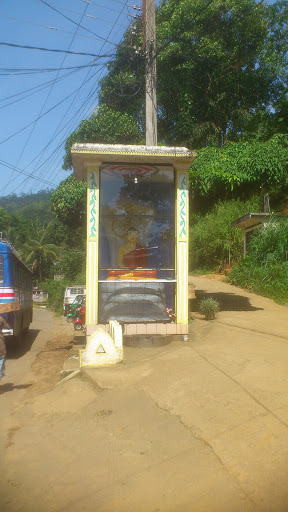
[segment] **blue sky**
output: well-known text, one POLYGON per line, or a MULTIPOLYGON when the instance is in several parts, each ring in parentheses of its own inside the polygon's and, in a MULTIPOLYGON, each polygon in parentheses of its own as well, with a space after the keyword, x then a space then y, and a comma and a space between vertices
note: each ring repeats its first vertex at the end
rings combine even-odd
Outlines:
MULTIPOLYGON (((141 7, 142 1, 118 0, 13 0, 13 2, 2 2, 0 9, 0 42, 15 46, 0 45, 0 196, 33 192, 49 188, 56 188, 60 182, 68 176, 69 172, 62 170, 65 140, 78 126, 83 119, 88 118, 97 106, 97 95, 98 81, 106 72, 106 65, 114 54, 116 45, 120 42, 126 29, 133 20, 133 15, 142 15, 142 10, 134 9, 133 5, 141 7), (21 48, 21 46, 30 46, 64 51, 52 52, 21 48), (93 55, 76 55, 68 52, 87 53, 93 55)), ((275 0, 267 0, 270 5, 275 0)), ((156 0, 157 6, 161 0, 156 0)))
POLYGON ((61 181, 70 174, 62 170, 65 140, 70 133, 77 128, 82 119, 89 117, 97 105, 97 93, 98 81, 106 72, 105 64, 112 58, 116 47, 133 18, 134 14, 141 15, 142 11, 133 9, 134 2, 125 0, 92 0, 88 2, 81 0, 15 0, 0 4, 0 42, 23 46, 30 46, 61 50, 64 52, 51 52, 0 45, 0 120, 0 175, 1 179, 0 196, 32 192, 48 188, 56 188, 61 181), (94 55, 75 55, 64 51, 92 54, 94 55), (78 66, 89 66, 81 69, 72 69, 78 66), (44 72, 48 68, 56 71, 44 72), (41 70, 36 73, 29 70, 41 70), (93 56, 102 55, 101 59, 93 56), (95 67, 90 66, 94 60, 95 67), (80 22, 81 27, 76 26, 80 22))

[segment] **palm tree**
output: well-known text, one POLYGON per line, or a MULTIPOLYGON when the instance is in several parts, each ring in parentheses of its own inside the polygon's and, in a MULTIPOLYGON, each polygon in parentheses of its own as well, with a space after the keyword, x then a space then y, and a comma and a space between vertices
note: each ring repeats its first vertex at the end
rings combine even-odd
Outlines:
POLYGON ((51 222, 46 226, 42 226, 37 222, 32 224, 33 228, 33 232, 31 236, 24 246, 25 254, 26 254, 25 261, 27 263, 32 263, 32 271, 34 272, 38 269, 39 281, 42 282, 42 264, 44 259, 53 260, 57 260, 59 256, 59 248, 55 244, 47 243, 46 244, 45 240, 49 233, 50 228, 52 224, 51 222))

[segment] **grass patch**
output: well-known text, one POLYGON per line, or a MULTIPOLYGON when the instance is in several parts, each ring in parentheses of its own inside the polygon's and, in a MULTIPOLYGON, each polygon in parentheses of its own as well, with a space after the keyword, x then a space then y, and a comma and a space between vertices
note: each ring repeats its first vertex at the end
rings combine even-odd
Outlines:
POLYGON ((288 303, 288 262, 276 263, 272 263, 264 265, 256 265, 254 261, 248 257, 240 262, 231 272, 228 278, 228 282, 246 289, 251 292, 273 299, 276 302, 283 305, 288 303))

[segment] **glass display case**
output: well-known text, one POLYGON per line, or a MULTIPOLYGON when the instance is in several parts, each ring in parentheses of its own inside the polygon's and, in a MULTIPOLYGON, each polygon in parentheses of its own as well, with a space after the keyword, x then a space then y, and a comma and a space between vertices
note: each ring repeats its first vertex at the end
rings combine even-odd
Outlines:
POLYGON ((175 308, 175 181, 173 166, 158 166, 123 164, 105 164, 100 167, 99 232, 99 322, 104 323, 116 319, 123 322, 172 322, 175 308))

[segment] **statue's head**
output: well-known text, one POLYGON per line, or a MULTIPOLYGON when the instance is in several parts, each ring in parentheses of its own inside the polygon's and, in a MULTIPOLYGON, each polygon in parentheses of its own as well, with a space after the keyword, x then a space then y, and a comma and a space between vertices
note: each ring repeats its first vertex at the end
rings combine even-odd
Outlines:
POLYGON ((127 237, 128 241, 133 242, 137 242, 138 238, 138 231, 133 227, 132 227, 128 229, 127 233, 127 237))

